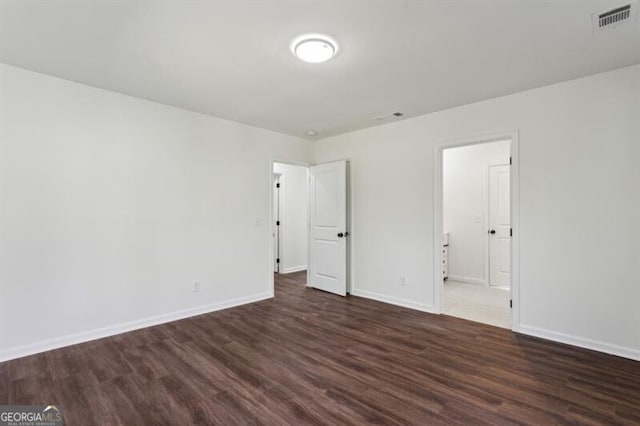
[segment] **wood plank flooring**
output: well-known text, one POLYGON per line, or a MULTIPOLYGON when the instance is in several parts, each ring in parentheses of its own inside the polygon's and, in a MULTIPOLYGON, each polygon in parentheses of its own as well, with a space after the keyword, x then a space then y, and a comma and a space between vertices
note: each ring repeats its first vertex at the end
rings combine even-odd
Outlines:
POLYGON ((260 424, 276 425, 329 424, 405 424, 426 425, 449 424, 640 424, 640 363, 633 361, 514 334, 509 331, 448 316, 437 316, 354 297, 343 298, 304 287, 304 272, 276 277, 276 299, 213 313, 2 363, 0 367, 0 404, 61 404, 67 425, 260 424))

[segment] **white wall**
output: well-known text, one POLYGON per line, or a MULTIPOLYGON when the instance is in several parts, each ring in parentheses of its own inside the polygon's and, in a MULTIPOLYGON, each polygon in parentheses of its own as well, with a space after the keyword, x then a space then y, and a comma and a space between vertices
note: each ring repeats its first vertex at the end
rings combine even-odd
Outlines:
MULTIPOLYGON (((6 66, 0 64, 0 360, 165 320, 271 296, 267 276, 271 273, 269 210, 271 156, 312 163, 312 146, 298 139, 145 101, 6 66), (192 280, 202 280, 202 292, 192 293, 192 280)), ((495 131, 518 129, 520 133, 520 291, 520 331, 640 359, 640 78, 640 65, 326 139, 316 144, 316 162, 346 159, 351 161, 353 293, 432 311, 434 304, 433 168, 434 144, 495 131), (399 274, 406 274, 406 286, 399 286, 399 274)))
POLYGON ((518 129, 520 137, 520 230, 520 296, 520 331, 640 359, 640 171, 640 65, 622 69, 334 137, 317 142, 316 162, 346 159, 351 161, 352 209, 352 243, 354 293, 427 310, 434 308, 433 197, 434 144, 499 131, 518 129), (399 286, 399 274, 406 274, 406 286, 399 286))
POLYGON ((274 172, 280 173, 280 223, 280 273, 287 273, 306 270, 307 266, 308 246, 307 240, 308 228, 308 171, 306 167, 280 163, 274 163, 274 172))
POLYGON ((449 277, 456 280, 487 285, 488 281, 488 212, 488 166, 509 164, 510 150, 510 141, 500 141, 447 149, 443 152, 443 230, 450 233, 449 250, 449 277))
POLYGON ((269 251, 272 230, 269 224, 271 157, 311 162, 313 145, 295 138, 98 89, 0 64, 0 360, 217 308, 269 297, 272 266, 269 251), (192 292, 193 280, 201 280, 202 291, 192 292))

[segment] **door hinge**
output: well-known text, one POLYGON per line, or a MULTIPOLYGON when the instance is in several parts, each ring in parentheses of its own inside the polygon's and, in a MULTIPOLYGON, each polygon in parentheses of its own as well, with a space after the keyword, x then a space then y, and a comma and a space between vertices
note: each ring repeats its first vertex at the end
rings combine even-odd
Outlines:
POLYGON ((510 230, 510 234, 511 238, 513 234, 512 231, 513 231, 511 227, 510 230))
POLYGON ((276 260, 277 265, 278 264, 280 263, 280 259, 278 257, 276 260))
POLYGON ((513 302, 511 298, 510 303, 510 308, 513 308, 513 302))
POLYGON ((508 164, 512 165, 512 157, 510 157, 510 163, 508 164))
POLYGON ((276 188, 280 188, 280 183, 276 183, 276 188))
POLYGON ((276 226, 280 226, 280 221, 276 221, 276 226))

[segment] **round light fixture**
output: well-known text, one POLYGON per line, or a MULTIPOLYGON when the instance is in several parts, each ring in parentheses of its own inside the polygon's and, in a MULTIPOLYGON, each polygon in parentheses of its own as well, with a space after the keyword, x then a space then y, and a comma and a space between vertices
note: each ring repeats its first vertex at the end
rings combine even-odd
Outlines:
POLYGON ((313 130, 309 130, 307 133, 308 136, 317 136, 317 131, 313 130))
POLYGON ((295 38, 291 44, 291 49, 294 55, 305 62, 314 63, 319 63, 324 62, 332 58, 337 54, 338 46, 335 40, 325 35, 319 34, 308 34, 295 38))

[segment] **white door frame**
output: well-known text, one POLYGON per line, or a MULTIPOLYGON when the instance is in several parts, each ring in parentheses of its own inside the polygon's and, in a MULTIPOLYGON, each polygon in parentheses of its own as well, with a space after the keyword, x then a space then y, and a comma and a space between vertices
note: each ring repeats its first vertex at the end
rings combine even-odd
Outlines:
POLYGON ((519 263, 519 134, 518 130, 506 131, 479 135, 446 142, 434 146, 434 186, 433 190, 434 198, 433 250, 434 256, 434 311, 440 315, 442 311, 443 286, 444 284, 442 270, 442 246, 441 237, 443 233, 443 153, 446 149, 511 139, 511 154, 512 162, 511 166, 510 183, 511 192, 510 201, 511 226, 513 230, 511 245, 511 277, 510 288, 512 304, 511 314, 513 331, 519 331, 520 321, 519 263))
MULTIPOLYGON (((278 163, 306 167, 307 169, 313 165, 313 164, 306 162, 288 159, 283 157, 271 156, 268 165, 268 179, 267 179, 269 191, 269 234, 270 238, 268 239, 269 245, 268 251, 269 255, 268 293, 269 292, 271 298, 275 296, 275 287, 273 267, 274 254, 274 246, 272 238, 272 227, 274 222, 273 211, 273 173, 274 163, 278 163)), ((307 266, 307 287, 309 280, 309 269, 307 266)), ((309 259, 309 244, 307 244, 307 259, 309 259)), ((307 226, 309 226, 309 216, 307 216, 307 226)), ((310 203, 308 199, 306 203, 310 203)))
MULTIPOLYGON (((273 192, 272 197, 277 190, 277 200, 273 201, 278 204, 276 206, 272 204, 275 213, 277 211, 277 217, 272 217, 271 227, 273 227, 275 222, 280 220, 282 207, 281 209, 283 199, 282 199, 281 195, 279 185, 282 178, 282 174, 274 172, 273 177, 272 185, 271 189, 273 192), (274 182, 276 186, 274 188, 274 182)), ((274 270, 275 268, 279 274, 280 272, 280 264, 277 260, 280 254, 280 230, 278 225, 275 225, 275 229, 272 229, 275 238, 274 251, 274 270)))

